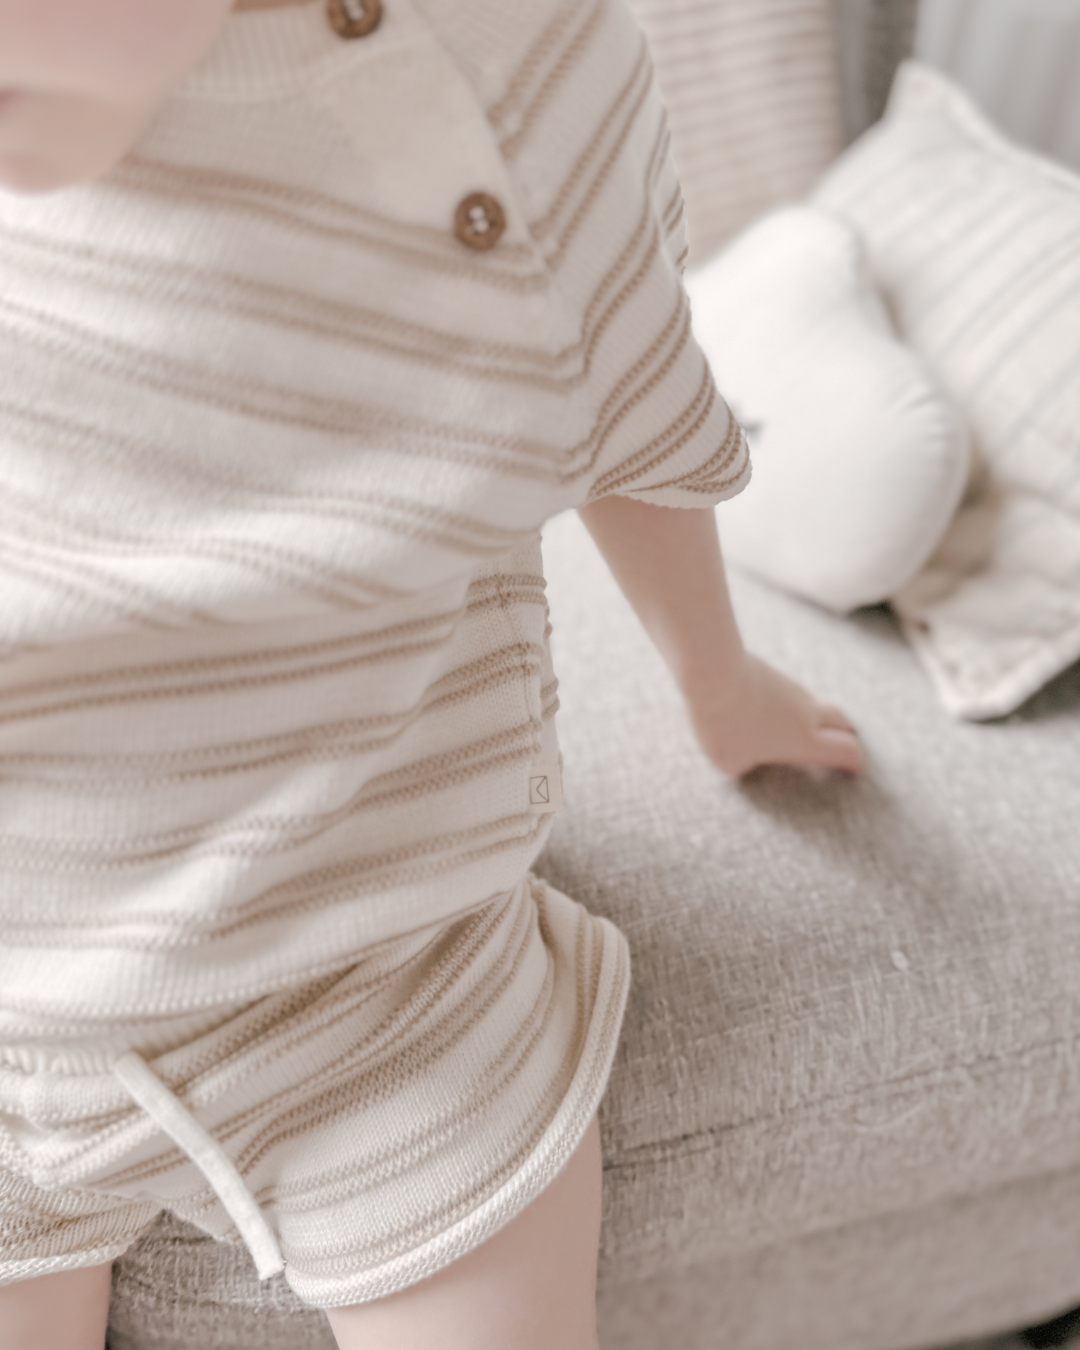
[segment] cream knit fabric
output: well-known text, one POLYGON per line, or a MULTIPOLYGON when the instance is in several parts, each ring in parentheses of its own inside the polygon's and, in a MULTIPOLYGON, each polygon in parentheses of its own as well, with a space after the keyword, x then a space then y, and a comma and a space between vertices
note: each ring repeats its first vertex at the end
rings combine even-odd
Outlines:
MULTIPOLYGON (((685 250, 680 199, 642 37, 616 0, 506 8, 499 0, 390 0, 376 33, 351 43, 333 33, 321 4, 233 16, 215 53, 177 95, 133 155, 102 183, 40 199, 0 199, 0 744, 4 838, 0 842, 0 1030, 11 1078, 0 1102, 0 1163, 8 1170, 0 1238, 7 1258, 78 1264, 89 1248, 68 1220, 97 1193, 123 1197, 133 1163, 92 1135, 161 1134, 124 1094, 60 1110, 36 1054, 60 1083, 131 1050, 150 1060, 192 1043, 192 1015, 219 1027, 273 997, 298 997, 396 942, 429 944, 479 913, 508 915, 464 966, 518 951, 505 976, 526 981, 495 1031, 481 1001, 465 1016, 459 986, 413 973, 467 1049, 455 1084, 481 1117, 432 1165, 428 1182, 412 1185, 418 1111, 393 1087, 378 1158, 400 1187, 381 1195, 367 1174, 323 1205, 364 1192, 370 1244, 353 1219, 314 1245, 277 1225, 299 1290, 323 1303, 376 1296, 448 1261, 526 1204, 573 1148, 600 1096, 626 989, 619 937, 559 899, 548 918, 527 874, 551 820, 530 781, 558 774, 538 527, 554 513, 612 491, 674 506, 711 506, 746 481, 746 449, 693 342, 679 273, 685 250), (457 205, 478 190, 502 203, 507 231, 490 252, 472 251, 453 233, 457 205), (504 1060, 508 1036, 522 1057, 502 1095, 468 1086, 504 1060), (60 1167, 50 1121, 75 1150, 60 1167), (27 1226, 26 1205, 54 1224, 27 1226)), ((111 1252, 164 1205, 229 1231, 182 1153, 173 1185, 140 1153, 139 1214, 90 1243, 111 1252)), ((385 1063, 407 1063, 428 1106, 451 1090, 439 1054, 416 1055, 405 1032, 385 1063)), ((309 1061, 253 1076, 246 1111, 265 1113, 304 1083, 309 1061)), ((371 1109, 364 1092, 341 1089, 354 1142, 371 1109)), ((245 1178, 269 1156, 237 1135, 230 1155, 245 1178)), ((390 1033, 356 1017, 345 1045, 390 1033)), ((157 1061, 153 1070, 178 1095, 188 1082, 157 1061)), ((292 1138, 316 1129, 300 1112, 292 1138)), ((329 1145, 320 1166, 345 1166, 329 1145)))
MULTIPOLYGON (((153 1057, 152 1072, 221 1148, 277 1237, 291 1288, 308 1303, 334 1307, 385 1295, 439 1269, 491 1235, 539 1193, 566 1162, 598 1107, 614 1049, 629 976, 624 942, 612 927, 538 881, 526 879, 507 897, 453 924, 379 945, 348 969, 244 1005, 220 1010, 200 1028, 190 1018, 112 1026, 70 1024, 63 1046, 9 1047, 0 1060, 0 1283, 113 1259, 125 1250, 165 1208, 220 1238, 238 1237, 224 1200, 235 1201, 198 1148, 174 1143, 166 1113, 134 1106, 128 1049, 153 1057)), ((272 1270, 247 1224, 243 1232, 264 1274, 272 1270)))

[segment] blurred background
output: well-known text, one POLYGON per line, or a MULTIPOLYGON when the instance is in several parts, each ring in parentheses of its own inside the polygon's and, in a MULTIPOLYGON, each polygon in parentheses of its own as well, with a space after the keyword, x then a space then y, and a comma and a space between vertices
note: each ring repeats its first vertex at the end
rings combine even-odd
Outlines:
POLYGON ((838 152, 882 115, 897 65, 910 54, 948 73, 965 87, 1000 130, 1021 142, 1080 169, 1080 0, 722 0, 633 0, 649 38, 671 119, 675 157, 683 180, 691 233, 692 261, 701 262, 764 209, 804 194, 838 152))

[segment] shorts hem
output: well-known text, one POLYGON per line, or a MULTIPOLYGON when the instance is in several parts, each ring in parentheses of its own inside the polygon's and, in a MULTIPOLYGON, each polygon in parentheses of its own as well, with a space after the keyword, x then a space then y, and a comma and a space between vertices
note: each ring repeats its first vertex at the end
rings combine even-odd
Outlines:
POLYGON ((101 1265, 110 1264, 124 1254, 139 1239, 137 1235, 129 1240, 119 1243, 92 1249, 53 1256, 0 1261, 0 1287, 52 1274, 56 1274, 101 1265))
POLYGON ((463 1220, 426 1243, 383 1264, 356 1275, 313 1276, 285 1265, 285 1278, 295 1294, 309 1306, 328 1309, 369 1302, 394 1294, 437 1273, 488 1239, 520 1213, 555 1179, 577 1149, 598 1109, 607 1086, 629 988, 630 969, 627 941, 608 921, 593 915, 590 920, 602 931, 603 951, 600 978, 589 1031, 567 1095, 528 1159, 512 1178, 463 1220))

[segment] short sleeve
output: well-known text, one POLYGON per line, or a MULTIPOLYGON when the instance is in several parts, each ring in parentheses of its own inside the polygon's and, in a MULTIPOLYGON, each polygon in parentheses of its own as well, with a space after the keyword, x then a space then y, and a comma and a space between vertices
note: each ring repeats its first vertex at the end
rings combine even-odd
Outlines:
POLYGON ((688 248, 681 193, 669 155, 662 154, 656 173, 656 184, 648 199, 650 248, 625 300, 626 313, 613 326, 605 356, 611 362, 611 373, 600 388, 618 390, 617 412, 608 428, 608 405, 596 409, 602 447, 590 479, 588 501, 607 495, 627 495, 666 507, 709 507, 740 492, 750 478, 750 463, 745 435, 716 386, 707 361, 692 332, 689 304, 681 279, 688 248))
MULTIPOLYGON (((484 107, 519 214, 567 322, 544 333, 550 314, 520 334, 533 366, 514 394, 514 415, 529 444, 558 454, 557 487, 546 503, 547 514, 610 494, 628 495, 666 506, 708 507, 738 492, 749 479, 746 440, 714 384, 706 359, 694 339, 682 277, 688 251, 682 196, 673 164, 666 113, 657 88, 646 40, 624 0, 538 0, 508 21, 503 0, 420 0, 484 107)), ((528 470, 541 482, 551 460, 528 470)))
POLYGON ((645 40, 623 0, 606 0, 594 8, 595 34, 576 48, 580 69, 576 76, 564 76, 567 110, 554 143, 563 146, 564 163, 549 170, 557 202, 572 200, 577 208, 557 217, 558 243, 551 254, 579 306, 585 371, 583 420, 592 421, 587 430, 579 424, 578 439, 590 441, 585 499, 622 494, 670 507, 709 507, 739 492, 750 477, 746 438, 716 387, 708 363, 693 335, 689 303, 681 280, 688 252, 684 202, 671 156, 666 113, 656 85, 645 40), (571 119, 578 128, 571 149, 566 142, 571 119))

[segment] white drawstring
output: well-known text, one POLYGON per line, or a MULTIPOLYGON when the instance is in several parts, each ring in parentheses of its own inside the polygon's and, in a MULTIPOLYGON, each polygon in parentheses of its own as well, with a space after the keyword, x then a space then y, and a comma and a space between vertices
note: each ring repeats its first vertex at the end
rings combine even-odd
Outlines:
POLYGON ((183 1151, 199 1169, 215 1192, 239 1231, 255 1263, 260 1281, 282 1272, 285 1264, 277 1239, 234 1164, 214 1138, 205 1130, 135 1052, 127 1052, 115 1061, 113 1072, 135 1101, 183 1151))

